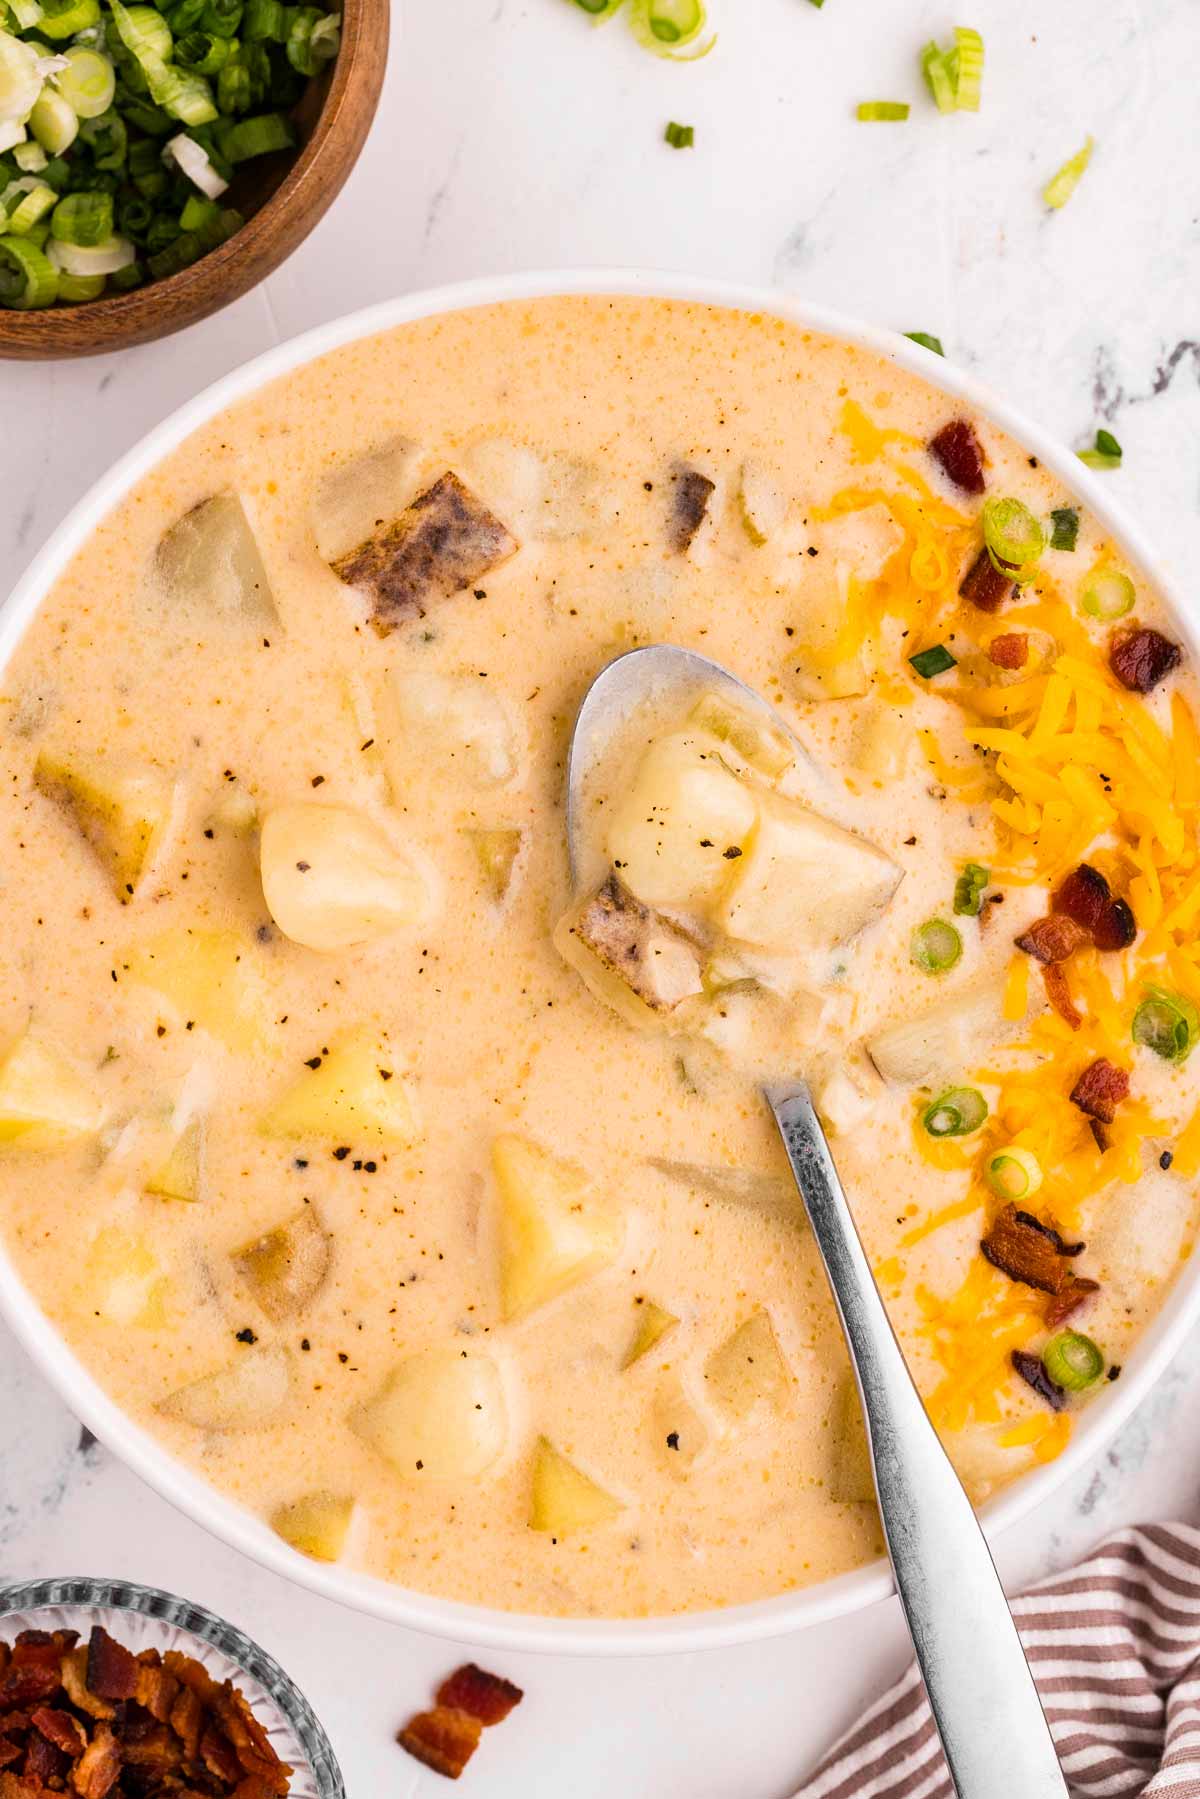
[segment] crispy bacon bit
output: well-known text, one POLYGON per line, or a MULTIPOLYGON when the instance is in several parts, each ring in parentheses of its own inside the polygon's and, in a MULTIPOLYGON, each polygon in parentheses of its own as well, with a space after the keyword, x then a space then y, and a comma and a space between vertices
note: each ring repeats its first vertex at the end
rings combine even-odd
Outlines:
POLYGON ((108 1723, 100 1722, 91 1742, 73 1769, 71 1777, 73 1790, 83 1799, 104 1799, 119 1778, 121 1769, 121 1751, 119 1741, 108 1723))
POLYGON ((72 1714, 62 1710, 41 1706, 32 1713, 30 1722, 45 1738, 74 1760, 81 1754, 87 1743, 82 1727, 72 1714))
POLYGON ((980 1245, 985 1258, 1012 1280, 1049 1294, 1046 1323, 1056 1325, 1077 1308, 1090 1293, 1098 1290, 1098 1282, 1078 1275, 1069 1263, 1085 1249, 1084 1243, 1067 1243, 1056 1228, 1010 1204, 998 1215, 980 1245))
POLYGON ((992 640, 988 647, 988 659, 997 667, 1007 670, 1017 670, 1026 666, 1029 650, 1029 639, 1025 633, 1010 632, 1000 634, 992 640))
POLYGON ((1087 932, 1071 918, 1060 914, 1053 914, 1037 921, 1015 939, 1016 946, 1044 964, 1059 963, 1066 960, 1087 941, 1087 932))
POLYGON ((1181 647, 1155 630, 1134 624, 1114 634, 1110 641, 1109 662, 1112 671, 1125 687, 1140 694, 1148 693, 1179 665, 1182 659, 1181 647))
POLYGON ((1097 1148, 1101 1155, 1107 1152, 1110 1145, 1109 1135, 1106 1126, 1100 1121, 1094 1117, 1090 1117, 1088 1121, 1091 1133, 1097 1148))
POLYGON ((204 1710, 200 1697, 191 1687, 181 1686, 170 1712, 169 1723, 174 1733, 180 1738, 186 1759, 195 1760, 198 1755, 204 1710))
POLYGON ((71 1759, 51 1741, 35 1730, 29 1737, 22 1773, 25 1777, 44 1786, 61 1788, 62 1779, 71 1766, 71 1759))
POLYGON ((929 449, 951 482, 967 493, 980 494, 985 491, 985 484, 982 447, 972 424, 967 419, 957 418, 950 421, 937 432, 929 442, 929 449))
POLYGON ((86 1668, 88 1652, 84 1646, 73 1650, 63 1658, 61 1672, 62 1685, 71 1703, 79 1710, 97 1719, 111 1719, 115 1717, 115 1707, 92 1693, 88 1687, 86 1677, 86 1668))
POLYGON ((996 567, 985 545, 970 565, 960 581, 959 596, 985 613, 996 613, 1015 590, 1011 575, 996 567))
POLYGON ((1116 1106, 1128 1096, 1130 1083, 1128 1073, 1114 1065, 1104 1057, 1099 1057, 1081 1073, 1070 1095, 1071 1101, 1084 1113, 1106 1125, 1113 1122, 1116 1106))
POLYGON ((1040 1357, 1026 1351, 1014 1350, 1011 1358, 1014 1369, 1030 1388, 1056 1412, 1064 1409, 1067 1397, 1065 1390, 1051 1379, 1040 1357))
POLYGON ((1099 1283, 1093 1279, 1072 1275, 1060 1293, 1050 1299, 1045 1312, 1045 1322, 1051 1328, 1056 1328, 1067 1320, 1091 1295, 1099 1290, 1099 1283))
POLYGON ((705 517, 710 499, 715 489, 715 483, 697 470, 685 467, 672 476, 673 492, 668 530, 671 546, 678 554, 688 549, 705 517))
POLYGON ((1093 940, 1097 949, 1106 953, 1124 949, 1132 944, 1137 933, 1136 919, 1126 900, 1114 898, 1093 932, 1093 940))
POLYGON ((522 1690, 507 1680, 490 1673, 469 1662, 446 1678, 437 1690, 436 1701, 438 1706, 461 1710, 476 1718, 484 1726, 492 1726, 502 1722, 523 1698, 522 1690))
POLYGON ((433 1710, 416 1714, 398 1735, 399 1744, 423 1764, 450 1779, 458 1779, 478 1746, 482 1729, 478 1719, 457 1708, 437 1706, 433 1710))
POLYGON ((1105 876, 1086 862, 1068 875, 1052 898, 1052 911, 1068 917, 1090 934, 1098 950, 1109 951, 1126 948, 1133 942, 1137 928, 1133 913, 1126 901, 1114 897, 1105 876))
POLYGON ((106 1700, 122 1700, 135 1698, 137 1692, 139 1665, 130 1651, 116 1641, 99 1625, 91 1631, 88 1647, 87 1664, 87 1684, 92 1692, 106 1700))
POLYGON ((160 1665, 143 1661, 139 1658, 136 1691, 134 1697, 159 1723, 168 1721, 176 1698, 179 1692, 179 1683, 160 1665))
POLYGON ((1042 967, 1043 980, 1048 1000, 1053 1008, 1072 1030, 1079 1030, 1084 1020, 1075 1005, 1064 969, 1058 964, 1049 964, 1042 967))

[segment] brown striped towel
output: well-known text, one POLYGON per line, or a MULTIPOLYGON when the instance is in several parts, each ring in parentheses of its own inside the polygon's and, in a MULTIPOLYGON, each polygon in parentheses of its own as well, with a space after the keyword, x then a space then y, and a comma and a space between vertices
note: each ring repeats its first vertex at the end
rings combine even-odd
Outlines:
MULTIPOLYGON (((1079 1799, 1200 1799, 1200 1529, 1173 1523, 1126 1529, 1105 1541, 1081 1564, 1036 1586, 1012 1606, 1072 1795, 1079 1799)), ((953 1799, 953 1790, 915 1664, 837 1744, 795 1799, 953 1799)))

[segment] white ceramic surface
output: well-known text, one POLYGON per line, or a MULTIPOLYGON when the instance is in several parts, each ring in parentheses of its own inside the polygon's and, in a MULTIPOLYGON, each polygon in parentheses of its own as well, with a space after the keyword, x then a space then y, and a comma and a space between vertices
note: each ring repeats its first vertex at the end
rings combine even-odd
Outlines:
MULTIPOLYGON (((982 113, 941 120, 923 100, 913 52, 955 22, 941 0, 825 0, 709 0, 722 30, 718 51, 694 69, 671 70, 634 49, 619 20, 596 34, 566 0, 411 0, 374 133, 347 189, 304 249, 253 296, 169 343, 76 366, 0 367, 0 591, 99 472, 175 405, 252 355, 347 308, 442 281, 533 266, 639 262, 770 283, 891 328, 937 330, 953 363, 980 372, 1073 447, 1107 422, 1126 446, 1125 468, 1105 481, 1182 569, 1200 544, 1200 242, 1194 203, 1194 74, 1200 59, 1200 15, 1193 1, 980 0, 964 18, 982 28, 989 53, 982 113), (1092 168, 1067 211, 1051 219, 1037 201, 1038 186, 1091 130, 1100 142, 1092 168), (904 127, 857 125, 854 102, 879 96, 911 99, 914 115, 904 127), (667 117, 696 123, 696 151, 673 153, 659 142, 667 117)), ((468 1776, 479 1799, 783 1799, 833 1732, 854 1717, 906 1654, 895 1601, 791 1636, 699 1654, 600 1662, 489 1652, 489 1660, 528 1689, 525 1704, 482 1748, 468 1776)), ((353 1798, 429 1799, 446 1788, 394 1748, 394 1729, 456 1656, 445 1643, 346 1611, 252 1564, 187 1521, 89 1440, 0 1326, 0 1563, 8 1575, 82 1569, 149 1580, 184 1591, 248 1626, 302 1683, 330 1728, 353 1798)), ((1010 1587, 1063 1564, 1120 1521, 1193 1512, 1200 1475, 1200 1338, 1195 1334, 1110 1447, 995 1545, 1010 1587)))

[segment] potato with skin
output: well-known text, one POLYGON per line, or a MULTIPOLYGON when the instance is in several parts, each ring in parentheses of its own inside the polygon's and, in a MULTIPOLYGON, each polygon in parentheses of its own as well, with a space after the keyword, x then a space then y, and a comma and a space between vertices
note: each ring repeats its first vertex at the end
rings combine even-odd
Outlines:
POLYGON ((607 1524, 617 1517, 624 1508, 622 1503, 602 1488, 564 1456, 543 1436, 535 1443, 528 1528, 558 1536, 607 1524))
POLYGON ((355 1507, 354 1498, 325 1491, 317 1491, 277 1507, 270 1518, 272 1529, 296 1550, 314 1560, 336 1563, 343 1554, 355 1507))
POLYGON ((530 1140, 512 1133, 496 1137, 493 1146, 493 1166, 499 1193, 498 1247, 501 1314, 506 1322, 521 1318, 607 1265, 618 1250, 620 1234, 614 1219, 596 1203, 589 1179, 580 1168, 553 1155, 530 1140))
POLYGON ((56 802, 69 817, 107 875, 117 899, 124 905, 131 901, 167 826, 172 804, 172 782, 159 771, 65 750, 55 752, 41 751, 34 766, 34 784, 43 795, 56 802))
POLYGON ((204 1431, 252 1431, 270 1423, 288 1403, 291 1381, 289 1357, 284 1349, 275 1345, 245 1348, 231 1363, 182 1387, 159 1402, 157 1409, 165 1416, 204 1431))
POLYGON ((262 1310, 274 1321, 279 1322, 302 1313, 327 1280, 332 1254, 332 1238, 323 1228, 311 1205, 234 1253, 232 1262, 262 1310))
POLYGON ((259 1129, 267 1136, 322 1139, 351 1146, 375 1141, 407 1145, 420 1139, 421 1125, 411 1082, 400 1072, 395 1055, 387 1044, 365 1031, 352 1031, 326 1045, 306 1063, 306 1073, 280 1094, 261 1119, 259 1129))
POLYGON ((0 1148, 12 1147, 30 1150, 55 1149, 75 1139, 94 1135, 104 1122, 104 1108, 93 1090, 58 1048, 29 1030, 10 1046, 0 1063, 0 1148))
POLYGON ((428 1348, 406 1358, 392 1370, 377 1393, 349 1414, 350 1428, 406 1480, 451 1481, 480 1478, 499 1459, 507 1444, 508 1420, 502 1382, 495 1361, 485 1354, 449 1346, 428 1348))
POLYGON ((705 912, 725 891, 755 829, 758 811, 753 791, 733 773, 723 758, 720 739, 699 731, 671 733, 651 742, 625 792, 616 799, 607 835, 608 858, 624 885, 648 907, 705 912))
POLYGON ((428 881, 414 863, 395 849, 381 828, 361 812, 304 802, 277 807, 264 818, 261 832, 260 863, 263 894, 273 921, 289 939, 315 951, 334 952, 370 943, 401 930, 417 930, 429 922, 433 907, 428 881))
POLYGON ((625 1022, 639 1029, 662 1029, 681 1005, 704 994, 701 948, 685 931, 643 904, 612 873, 596 893, 564 915, 554 930, 555 947, 596 998, 613 1009, 625 1022))

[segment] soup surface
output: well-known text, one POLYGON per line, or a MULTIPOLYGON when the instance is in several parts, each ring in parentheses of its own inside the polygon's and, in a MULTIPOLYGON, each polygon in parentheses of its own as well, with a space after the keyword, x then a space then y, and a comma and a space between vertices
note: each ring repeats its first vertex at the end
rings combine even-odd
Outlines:
POLYGON ((931 1415, 976 1500, 1062 1451, 1075 1416, 1118 1370, 1190 1248, 1199 1151, 1197 766, 1194 681, 1142 573, 1023 449, 884 359, 769 318, 651 300, 560 298, 467 311, 352 344, 264 389, 197 432, 113 511, 49 596, 2 678, 0 1205, 7 1246, 42 1305, 110 1394, 176 1454, 306 1552, 451 1598, 561 1615, 647 1615, 751 1601, 852 1569, 882 1550, 860 1422, 838 1326, 758 1085, 763 1075, 810 1077, 873 1265, 931 1415), (698 649, 771 700, 804 752, 707 689, 630 719, 590 792, 581 889, 571 892, 564 813, 566 747, 585 689, 615 653, 655 641, 698 649))

